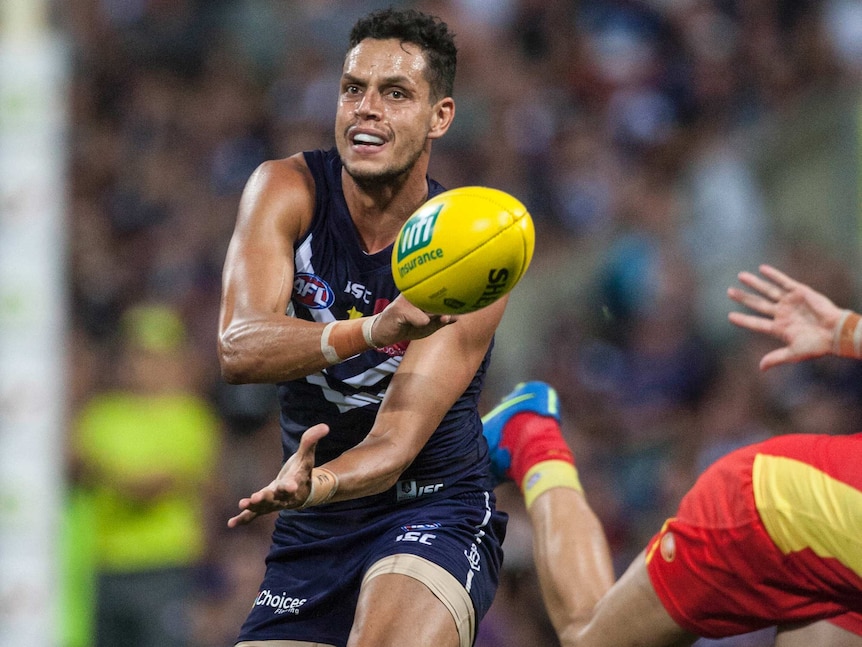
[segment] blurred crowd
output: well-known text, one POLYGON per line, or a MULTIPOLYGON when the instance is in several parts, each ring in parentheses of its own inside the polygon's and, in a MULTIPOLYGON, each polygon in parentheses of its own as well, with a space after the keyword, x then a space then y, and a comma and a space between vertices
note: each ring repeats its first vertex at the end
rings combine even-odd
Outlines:
MULTIPOLYGON (((356 17, 391 4, 414 6, 446 19, 460 44, 455 125, 432 154, 432 175, 448 187, 479 183, 509 191, 525 201, 537 225, 534 265, 515 291, 499 334, 485 398, 488 408, 516 382, 528 378, 548 379, 560 392, 565 424, 590 501, 606 526, 619 570, 628 564, 705 466, 733 447, 782 432, 857 432, 862 415, 862 370, 857 362, 831 359, 759 373, 757 360, 772 343, 731 329, 725 292, 739 271, 769 261, 848 307, 859 307, 858 152, 862 42, 862 2, 856 0, 428 0, 412 2, 309 0, 76 0, 55 9, 71 53, 70 207, 71 375, 69 474, 72 527, 120 505, 148 507, 168 491, 198 532, 153 538, 164 551, 138 555, 134 538, 116 538, 113 562, 91 544, 92 569, 75 582, 85 602, 92 578, 135 570, 135 564, 166 565, 182 595, 171 616, 157 619, 189 647, 229 646, 257 591, 272 525, 265 520, 230 532, 225 525, 239 498, 272 480, 281 461, 274 391, 270 385, 227 386, 220 379, 215 351, 221 269, 243 184, 263 160, 331 144, 337 85, 348 32, 356 17), (110 413, 110 397, 141 395, 140 410, 177 425, 191 445, 139 447, 129 439, 138 427, 110 413)), ((512 514, 501 591, 479 634, 476 647, 520 647, 555 644, 532 570, 529 529, 514 486, 499 487, 500 506, 512 514)), ((83 602, 69 612, 70 646, 87 646, 96 629, 83 602)), ((764 647, 772 640, 767 632, 711 644, 764 647)), ((80 566, 88 541, 81 530, 74 551, 80 566)), ((171 512, 162 508, 150 523, 163 527, 171 512)), ((108 602, 134 607, 113 588, 108 602)))

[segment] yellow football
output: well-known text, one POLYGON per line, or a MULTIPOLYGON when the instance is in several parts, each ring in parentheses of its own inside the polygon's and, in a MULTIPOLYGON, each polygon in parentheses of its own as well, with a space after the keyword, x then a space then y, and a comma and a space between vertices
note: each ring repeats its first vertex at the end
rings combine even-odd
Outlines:
POLYGON ((489 305, 512 290, 526 272, 534 252, 535 234, 532 218, 524 205, 508 193, 487 187, 469 186, 446 191, 430 199, 414 212, 402 227, 394 244, 391 261, 395 284, 407 300, 424 311, 437 314, 462 314, 472 312, 489 305))

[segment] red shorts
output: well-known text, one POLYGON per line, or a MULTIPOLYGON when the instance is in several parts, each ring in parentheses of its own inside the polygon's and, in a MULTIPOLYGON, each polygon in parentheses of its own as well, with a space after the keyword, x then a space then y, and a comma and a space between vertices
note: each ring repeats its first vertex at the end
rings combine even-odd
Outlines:
POLYGON ((647 569, 655 591, 672 618, 687 631, 711 639, 749 632, 769 626, 826 619, 860 636, 862 631, 862 434, 848 436, 785 435, 730 453, 711 466, 682 500, 677 516, 667 521, 661 531, 650 541, 647 550, 647 569))

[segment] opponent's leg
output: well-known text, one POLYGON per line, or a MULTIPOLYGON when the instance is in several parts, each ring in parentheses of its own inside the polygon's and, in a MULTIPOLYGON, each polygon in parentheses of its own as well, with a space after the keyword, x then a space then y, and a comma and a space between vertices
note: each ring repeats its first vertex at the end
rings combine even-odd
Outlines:
POLYGON ((556 391, 544 382, 528 382, 517 385, 483 420, 484 432, 489 444, 495 476, 500 479, 511 478, 522 490, 533 531, 534 559, 547 613, 561 640, 572 640, 591 617, 594 607, 613 582, 613 571, 610 555, 602 527, 585 499, 577 474, 572 453, 561 434, 556 391))
POLYGON ((528 510, 533 532, 534 561, 546 610, 562 645, 578 645, 577 636, 592 617, 596 606, 613 583, 613 568, 603 529, 581 492, 571 488, 557 487, 546 491, 536 498, 528 510))
POLYGON ((685 631, 668 614, 654 590, 647 571, 644 553, 641 553, 597 605, 594 615, 589 623, 578 635, 575 641, 563 642, 563 647, 606 647, 611 644, 617 647, 690 647, 699 637, 685 631))
POLYGON ((821 647, 862 647, 862 636, 841 627, 826 620, 822 620, 802 626, 785 627, 779 627, 776 636, 775 647, 810 647, 814 645, 821 647))
POLYGON ((601 523, 589 505, 579 481, 572 454, 561 433, 556 393, 550 386, 541 382, 520 384, 483 420, 497 476, 514 480, 522 490, 533 530, 534 558, 546 608, 563 647, 683 646, 692 644, 697 638, 686 633, 670 618, 652 588, 642 555, 615 586, 610 553, 601 523))

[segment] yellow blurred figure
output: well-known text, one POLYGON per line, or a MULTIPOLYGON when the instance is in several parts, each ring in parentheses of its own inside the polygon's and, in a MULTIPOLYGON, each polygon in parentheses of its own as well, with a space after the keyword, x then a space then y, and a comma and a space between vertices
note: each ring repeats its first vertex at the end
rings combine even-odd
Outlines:
POLYGON ((205 490, 219 452, 220 434, 218 415, 196 387, 194 370, 185 343, 185 328, 178 314, 164 305, 140 305, 127 310, 122 321, 122 343, 116 387, 94 395, 77 415, 72 443, 73 464, 78 490, 85 496, 91 519, 96 578, 95 645, 178 647, 184 645, 188 624, 184 617, 194 582, 194 570, 203 557, 206 544, 205 490))

